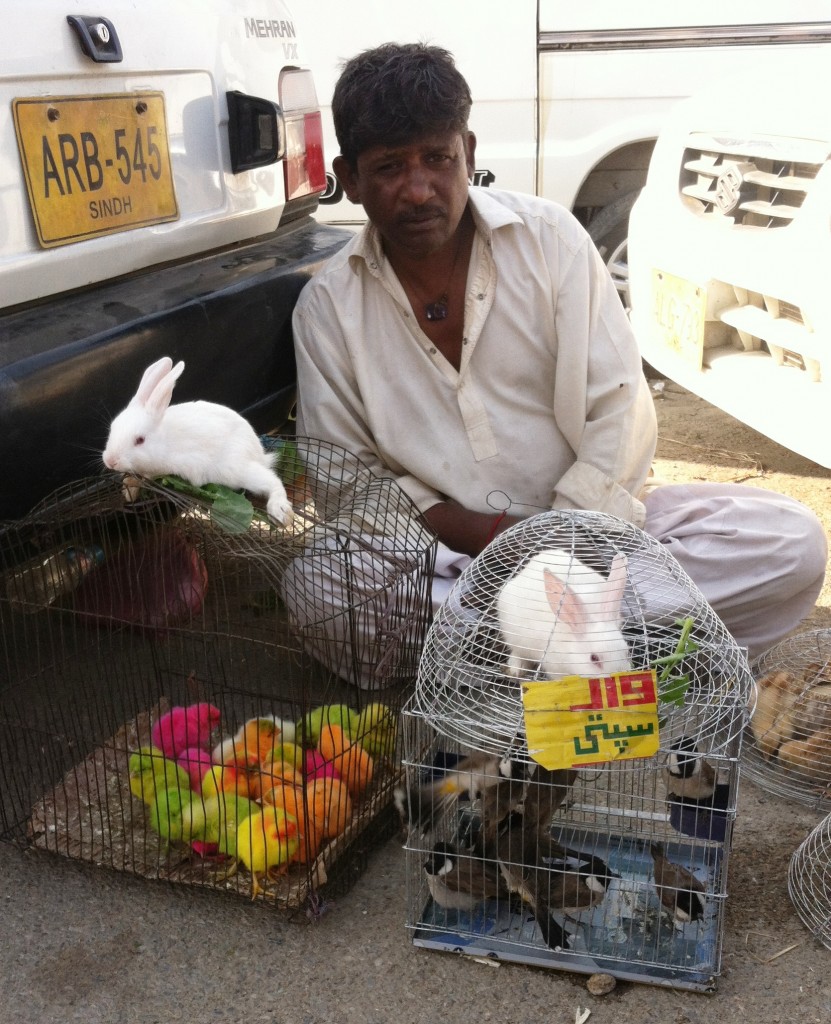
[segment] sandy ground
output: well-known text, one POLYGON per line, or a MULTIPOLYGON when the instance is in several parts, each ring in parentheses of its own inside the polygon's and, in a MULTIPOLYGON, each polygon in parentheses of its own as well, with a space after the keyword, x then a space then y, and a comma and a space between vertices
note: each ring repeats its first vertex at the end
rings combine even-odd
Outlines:
MULTIPOLYGON (((752 1021, 756 1024, 821 1024, 831 1020, 831 952, 814 940, 795 913, 786 888, 791 854, 822 815, 770 795, 743 780, 730 866, 721 976, 713 996, 621 982, 611 994, 596 998, 586 991, 586 976, 511 964, 489 964, 413 947, 406 926, 404 858, 398 838, 381 846, 354 887, 316 923, 293 922, 239 898, 204 895, 0 844, 0 1022, 20 1024, 76 1021, 139 1024, 169 1021, 310 1024, 461 1024, 470 1020, 518 1024, 649 1024, 703 1024, 713 1020, 752 1021)), ((661 435, 657 472, 666 479, 739 480, 751 487, 771 487, 801 498, 831 529, 831 474, 787 452, 669 383, 656 398, 661 435)), ((808 627, 831 626, 831 592, 827 586, 808 627)))

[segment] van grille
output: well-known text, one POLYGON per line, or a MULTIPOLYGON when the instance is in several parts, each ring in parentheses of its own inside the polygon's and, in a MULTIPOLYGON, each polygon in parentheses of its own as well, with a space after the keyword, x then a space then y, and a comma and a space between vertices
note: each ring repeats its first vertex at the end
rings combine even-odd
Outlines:
MULTIPOLYGON (((758 293, 721 282, 711 281, 708 290, 717 295, 719 309, 716 321, 708 321, 710 347, 725 343, 748 352, 766 349, 776 364, 797 367, 805 372, 810 380, 816 382, 827 379, 829 362, 828 339, 814 332, 804 319, 802 311, 798 305, 771 295, 758 293)), ((709 343, 705 337, 705 348, 709 343)))
POLYGON ((828 143, 808 140, 758 136, 748 139, 694 133, 689 136, 683 159, 679 185, 680 195, 700 214, 726 219, 739 226, 784 227, 791 223, 798 214, 823 164, 828 161, 831 148, 828 143))

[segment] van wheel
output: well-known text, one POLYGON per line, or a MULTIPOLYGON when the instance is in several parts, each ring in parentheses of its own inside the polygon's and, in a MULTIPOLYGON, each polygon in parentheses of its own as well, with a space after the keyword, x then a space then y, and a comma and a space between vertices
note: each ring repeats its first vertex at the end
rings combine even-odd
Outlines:
POLYGON ((634 190, 619 197, 599 211, 588 224, 588 232, 598 249, 608 268, 625 308, 629 310, 629 279, 627 255, 627 243, 629 214, 640 190, 634 190))

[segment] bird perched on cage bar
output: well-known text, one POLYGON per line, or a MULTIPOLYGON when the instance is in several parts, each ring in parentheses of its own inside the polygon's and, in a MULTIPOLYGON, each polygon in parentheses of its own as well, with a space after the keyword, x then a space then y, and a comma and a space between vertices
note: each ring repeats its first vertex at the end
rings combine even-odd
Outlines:
POLYGON ((568 799, 578 775, 575 769, 548 769, 538 764, 526 786, 522 804, 522 809, 526 830, 534 826, 541 839, 549 839, 551 823, 556 812, 568 799))
POLYGON ((480 802, 479 811, 483 827, 495 836, 498 825, 522 799, 527 773, 525 763, 510 757, 501 757, 483 752, 476 752, 462 758, 437 780, 394 789, 394 802, 403 820, 423 833, 432 831, 449 800, 461 798, 480 802))
POLYGON ((698 878, 688 869, 669 860, 666 856, 663 845, 659 843, 652 843, 649 848, 653 860, 655 885, 662 904, 670 913, 678 926, 702 919, 706 908, 706 890, 698 878))
POLYGON ((526 822, 521 812, 511 812, 497 838, 496 851, 497 862, 510 891, 516 893, 529 908, 547 945, 552 949, 565 948, 568 936, 562 924, 554 919, 553 914, 571 915, 591 908, 601 902, 615 873, 598 857, 565 848, 552 838, 541 842, 535 822, 526 822))
POLYGON ((471 910, 478 904, 489 899, 508 898, 509 892, 506 883, 495 862, 469 853, 461 853, 452 843, 436 842, 424 863, 424 867, 430 892, 435 902, 446 909, 471 910))
POLYGON ((694 740, 689 737, 683 737, 671 746, 665 776, 667 793, 670 798, 693 802, 708 802, 714 795, 717 783, 717 775, 715 769, 701 755, 694 740))

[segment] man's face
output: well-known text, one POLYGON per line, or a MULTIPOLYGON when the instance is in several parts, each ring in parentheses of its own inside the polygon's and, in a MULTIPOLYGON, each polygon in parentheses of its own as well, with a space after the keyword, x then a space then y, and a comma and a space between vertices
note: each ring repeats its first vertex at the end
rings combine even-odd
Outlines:
POLYGON ((439 249, 453 236, 467 204, 469 178, 474 169, 475 136, 468 132, 431 135, 410 143, 395 146, 377 145, 361 153, 354 169, 340 156, 335 160, 334 167, 348 198, 353 202, 362 204, 368 217, 379 230, 388 253, 420 258, 427 256, 439 249))

